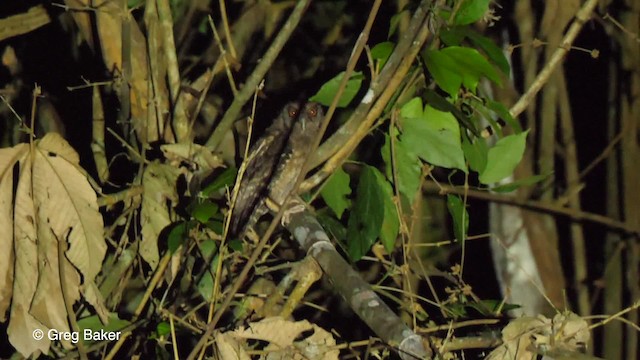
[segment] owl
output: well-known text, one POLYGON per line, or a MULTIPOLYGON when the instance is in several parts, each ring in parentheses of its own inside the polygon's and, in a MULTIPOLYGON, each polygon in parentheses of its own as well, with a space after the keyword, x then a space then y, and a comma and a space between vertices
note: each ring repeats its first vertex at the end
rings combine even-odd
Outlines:
POLYGON ((314 140, 320 129, 324 114, 320 104, 309 102, 303 105, 296 103, 287 104, 265 133, 252 147, 248 156, 243 165, 245 170, 239 185, 238 191, 230 221, 230 235, 242 238, 248 231, 253 228, 260 218, 268 212, 266 202, 267 198, 278 205, 282 205, 294 188, 297 179, 303 169, 314 140))

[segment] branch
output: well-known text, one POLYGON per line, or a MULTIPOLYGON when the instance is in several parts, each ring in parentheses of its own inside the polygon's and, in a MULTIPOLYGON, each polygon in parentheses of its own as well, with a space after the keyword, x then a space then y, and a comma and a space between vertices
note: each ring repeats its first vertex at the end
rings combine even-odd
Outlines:
POLYGON ((292 211, 295 206, 290 206, 285 224, 284 224, 307 254, 316 260, 333 286, 335 291, 344 298, 351 308, 383 341, 397 349, 402 359, 430 359, 433 355, 430 349, 423 346, 422 342, 423 338, 412 331, 386 304, 349 264, 338 253, 324 230, 315 217, 306 208, 302 211, 292 211))
POLYGON ((413 16, 409 27, 400 40, 388 60, 377 79, 371 84, 366 96, 361 101, 347 122, 327 140, 322 145, 316 152, 311 161, 310 168, 314 168, 326 160, 333 155, 348 142, 361 124, 365 121, 366 117, 376 100, 388 86, 397 69, 409 50, 421 26, 424 26, 425 19, 431 6, 432 0, 423 0, 420 5, 416 10, 413 16))
MULTIPOLYGON (((304 182, 300 188, 301 192, 307 191, 312 188, 318 185, 331 174, 332 174, 337 167, 341 166, 344 161, 355 149, 360 142, 369 132, 372 126, 382 113, 407 74, 419 52, 423 47, 430 35, 429 26, 430 20, 427 18, 423 18, 423 23, 419 27, 419 31, 411 41, 409 49, 390 78, 388 83, 383 89, 377 101, 373 101, 374 94, 373 89, 375 85, 372 85, 364 99, 362 104, 375 103, 367 114, 363 121, 358 123, 354 122, 357 126, 354 132, 349 134, 349 136, 332 157, 324 165, 319 171, 310 178, 304 182)), ((429 1, 424 0, 421 6, 428 6, 429 1)), ((416 12, 420 12, 421 7, 416 12)))
POLYGON ((263 79, 266 73, 270 68, 301 19, 304 12, 311 0, 299 0, 293 11, 272 44, 247 80, 242 89, 236 96, 217 127, 210 138, 205 142, 207 147, 214 150, 218 147, 224 136, 238 116, 242 108, 251 97, 257 87, 263 79))
POLYGON ((426 182, 423 189, 431 193, 445 194, 449 193, 453 194, 462 195, 466 194, 470 197, 509 205, 518 206, 529 210, 552 213, 566 216, 576 221, 587 221, 603 225, 615 230, 634 235, 640 235, 640 230, 633 226, 610 218, 602 215, 581 211, 534 200, 522 200, 514 198, 472 189, 467 189, 444 185, 431 182, 426 182))
POLYGON ((598 3, 598 0, 588 0, 576 14, 576 18, 567 32, 560 45, 554 53, 549 61, 541 71, 536 78, 525 94, 523 94, 517 102, 511 107, 510 112, 514 118, 523 112, 534 99, 537 94, 546 83, 551 75, 561 63, 568 52, 573 42, 574 42, 582 27, 589 19, 593 10, 598 3))

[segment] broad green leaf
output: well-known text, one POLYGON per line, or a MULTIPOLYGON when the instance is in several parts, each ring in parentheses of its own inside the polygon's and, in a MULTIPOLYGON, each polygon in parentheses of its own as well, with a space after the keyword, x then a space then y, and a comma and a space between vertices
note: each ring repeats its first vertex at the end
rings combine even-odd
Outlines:
POLYGON ((217 254, 218 247, 216 241, 210 239, 206 239, 206 240, 199 242, 199 244, 198 245, 203 258, 206 259, 210 259, 216 252, 217 254))
POLYGON ((481 35, 470 28, 468 26, 466 29, 466 35, 476 47, 482 49, 489 58, 507 77, 510 73, 511 69, 509 62, 505 56, 503 50, 494 43, 491 39, 481 35))
MULTIPOLYGON (((330 106, 333 99, 338 90, 339 85, 344 75, 344 72, 341 73, 324 84, 323 84, 318 92, 308 100, 318 102, 326 106, 330 106)), ((353 99, 360 89, 362 81, 365 78, 361 72, 354 72, 349 79, 345 89, 338 103, 338 107, 343 108, 347 106, 353 99)))
POLYGON ((462 170, 466 173, 468 171, 465 162, 461 142, 459 125, 454 116, 450 113, 441 112, 427 105, 422 118, 407 118, 403 119, 403 133, 401 140, 406 146, 408 150, 414 152, 422 159, 431 164, 448 168, 454 168, 462 170))
POLYGON ((467 136, 463 136, 462 146, 465 157, 467 160, 471 169, 479 173, 485 169, 487 161, 488 153, 488 147, 484 138, 480 137, 470 140, 467 136))
POLYGON ((465 128, 471 131, 474 135, 479 136, 479 132, 471 118, 464 113, 458 108, 442 96, 433 90, 427 90, 424 95, 428 105, 436 109, 444 112, 448 112, 452 113, 465 128))
POLYGON ((197 289, 200 294, 205 300, 209 301, 213 301, 213 292, 214 280, 213 276, 217 268, 217 264, 220 258, 219 255, 215 255, 209 267, 209 271, 205 271, 203 275, 198 282, 197 289))
POLYGON ((514 131, 517 134, 521 133, 522 129, 520 124, 517 120, 513 118, 509 111, 502 103, 487 99, 486 102, 486 107, 493 111, 509 125, 514 131))
POLYGON ((219 206, 215 203, 208 199, 199 202, 193 203, 190 207, 189 211, 192 217, 201 223, 206 223, 212 216, 218 212, 219 206))
POLYGON ((427 50, 425 53, 425 62, 430 73, 433 77, 440 88, 449 94, 455 99, 458 95, 458 92, 462 84, 463 77, 457 67, 450 58, 438 50, 427 50))
POLYGON ((207 197, 221 189, 222 189, 228 186, 232 187, 235 181, 237 174, 237 170, 234 166, 226 169, 217 177, 209 184, 204 187, 200 192, 202 196, 207 197))
POLYGON ((474 93, 480 78, 485 76, 496 83, 500 85, 500 79, 497 72, 489 62, 476 50, 470 48, 453 46, 438 50, 430 50, 426 52, 425 60, 429 71, 433 76, 438 85, 445 91, 450 94, 453 98, 457 98, 459 89, 463 85, 474 93))
POLYGON ((494 147, 489 150, 487 161, 487 165, 481 173, 479 179, 482 184, 491 184, 499 181, 512 174, 515 168, 521 160, 525 149, 528 130, 519 134, 506 136, 498 141, 494 147))
POLYGON ((318 220, 324 229, 334 237, 342 244, 346 244, 347 234, 347 228, 337 219, 332 215, 328 213, 318 212, 318 220))
POLYGON ((385 213, 384 206, 384 194, 382 190, 378 185, 375 168, 365 165, 359 179, 355 201, 348 221, 347 238, 348 251, 351 258, 355 261, 359 260, 370 248, 379 236, 385 213))
POLYGON ((446 46, 459 46, 466 36, 464 28, 458 27, 453 27, 451 28, 442 30, 440 34, 440 38, 446 46))
POLYGON ((427 90, 424 95, 426 101, 428 105, 437 110, 448 112, 452 113, 463 127, 471 131, 474 135, 479 136, 479 132, 472 120, 464 113, 454 105, 435 91, 436 90, 427 90))
POLYGON ((169 232, 168 237, 168 248, 171 253, 174 253, 184 242, 188 236, 189 230, 195 225, 193 221, 185 221, 177 223, 173 226, 169 232))
POLYGON ((393 200, 393 191, 391 185, 385 178, 376 168, 371 168, 375 176, 376 184, 382 193, 384 206, 384 215, 382 225, 380 231, 380 239, 385 248, 388 253, 392 253, 394 249, 399 229, 399 222, 397 210, 393 200))
POLYGON ((481 19, 484 15, 489 9, 489 4, 491 0, 464 0, 463 4, 460 7, 454 18, 453 23, 455 25, 467 25, 475 22, 481 19))
MULTIPOLYGON (((395 169, 397 176, 397 186, 401 194, 411 203, 420 185, 421 167, 422 164, 417 155, 403 142, 396 138, 394 146, 395 169)), ((387 135, 385 138, 385 143, 381 149, 381 153, 385 166, 386 177, 393 183, 394 177, 392 173, 393 168, 391 148, 391 137, 387 135)))
POLYGON ((424 113, 422 100, 418 97, 415 97, 403 105, 400 111, 400 116, 404 118, 422 118, 424 113))
POLYGON ((492 191, 502 193, 506 193, 511 192, 523 186, 528 186, 540 182, 548 177, 554 172, 550 172, 546 174, 535 175, 506 184, 491 188, 492 191))
POLYGON ((447 197, 447 207, 450 214, 453 220, 453 226, 454 234, 456 238, 460 243, 466 240, 466 236, 469 224, 469 215, 467 211, 461 198, 455 195, 448 194, 447 197))
POLYGON ((217 234, 223 234, 224 230, 224 224, 223 220, 210 220, 203 224, 205 225, 205 226, 213 231, 217 234))
POLYGON ((350 201, 347 196, 351 194, 350 181, 350 177, 342 168, 338 168, 331 176, 324 185, 321 191, 321 195, 329 207, 335 213, 338 218, 341 218, 343 213, 350 205, 350 201))
MULTIPOLYGON (((92 315, 78 320, 77 323, 81 333, 83 335, 85 330, 97 331, 112 332, 121 331, 132 324, 129 320, 120 319, 117 313, 109 313, 109 321, 107 325, 102 324, 100 318, 96 315, 92 315)), ((83 341, 86 344, 92 344, 96 342, 88 339, 83 341)))
POLYGON ((395 47, 395 43, 388 41, 382 42, 374 46, 371 50, 371 55, 374 60, 380 60, 380 69, 383 68, 395 47))
POLYGON ((500 86, 501 82, 499 75, 493 66, 488 62, 484 56, 474 49, 465 47, 454 47, 445 48, 439 51, 450 58, 462 71, 463 77, 463 84, 470 90, 475 91, 478 81, 481 76, 485 76, 500 86))
POLYGON ((233 239, 230 241, 228 241, 228 248, 236 252, 243 252, 244 250, 244 244, 241 240, 237 239, 233 239))

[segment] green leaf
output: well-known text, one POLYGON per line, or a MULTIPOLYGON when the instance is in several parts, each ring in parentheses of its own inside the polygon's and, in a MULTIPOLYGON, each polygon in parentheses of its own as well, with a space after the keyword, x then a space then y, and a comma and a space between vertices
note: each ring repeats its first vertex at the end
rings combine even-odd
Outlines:
POLYGON ((476 127, 471 118, 464 113, 458 108, 442 96, 433 90, 427 90, 424 95, 426 101, 428 105, 438 110, 445 112, 449 112, 453 114, 461 125, 472 132, 474 135, 479 136, 480 134, 476 127))
MULTIPOLYGON (((344 72, 341 73, 322 85, 319 91, 308 100, 314 101, 326 106, 330 106, 333 99, 338 90, 339 85, 344 75, 344 72)), ((338 103, 338 107, 343 108, 347 106, 353 99, 358 92, 359 92, 364 75, 360 72, 354 72, 349 79, 345 89, 338 103)))
POLYGON ((459 46, 466 36, 464 28, 458 27, 452 27, 452 28, 441 30, 440 34, 440 38, 446 46, 459 46))
POLYGON ((517 120, 513 118, 509 111, 502 103, 487 99, 486 102, 486 107, 493 111, 502 119, 513 129, 516 134, 520 134, 523 131, 520 124, 517 120))
POLYGON ((343 244, 346 242, 347 236, 347 228, 337 219, 328 213, 318 212, 318 220, 324 229, 339 241, 343 244))
POLYGON ((473 30, 467 27, 465 33, 467 36, 475 46, 483 50, 492 62, 496 64, 501 71, 508 76, 510 74, 511 68, 508 60, 505 56, 503 50, 494 43, 491 39, 481 35, 473 30))
POLYGON ((521 160, 525 149, 525 147, 528 130, 519 134, 506 136, 498 141, 495 146, 490 149, 488 154, 487 165, 480 175, 479 179, 482 184, 491 184, 499 181, 511 175, 518 164, 521 160))
POLYGON ((405 10, 393 15, 390 20, 390 24, 387 38, 391 38, 395 33, 397 31, 398 25, 402 15, 409 12, 409 10, 405 10))
POLYGON ((379 60, 380 65, 380 69, 382 69, 386 63, 389 57, 393 51, 395 47, 395 43, 388 41, 386 42, 382 42, 374 46, 371 50, 371 55, 374 60, 379 60))
POLYGON ((400 111, 400 116, 403 118, 422 118, 424 113, 422 100, 418 97, 415 97, 403 105, 400 111))
POLYGON ((243 252, 244 247, 244 243, 240 240, 236 239, 231 239, 233 240, 228 241, 228 248, 236 252, 243 252))
POLYGON ((391 137, 386 134, 384 146, 381 149, 381 153, 385 166, 385 173, 390 182, 398 181, 396 185, 401 194, 411 203, 420 185, 421 169, 422 164, 417 155, 403 142, 398 139, 395 140, 395 170, 398 178, 394 180, 392 172, 393 168, 391 157, 391 137))
POLYGON ((469 215, 467 211, 461 198, 455 195, 448 194, 447 197, 447 207, 450 214, 453 220, 453 226, 454 234, 457 240, 461 242, 465 241, 468 228, 469 224, 469 215))
POLYGON ((218 247, 216 241, 210 239, 206 239, 206 240, 200 242, 199 244, 199 248, 203 258, 208 259, 212 258, 214 254, 216 254, 218 250, 218 247))
POLYGON ((425 60, 428 70, 433 76, 437 84, 454 98, 457 98, 459 89, 463 85, 474 93, 480 78, 485 76, 499 85, 501 82, 498 74, 491 64, 476 50, 470 48, 453 46, 438 50, 430 50, 426 52, 425 60))
POLYGON ((465 162, 461 142, 459 125, 454 116, 450 113, 442 112, 431 107, 427 106, 421 118, 406 118, 402 119, 403 127, 403 133, 401 140, 407 147, 408 150, 414 152, 421 158, 431 164, 448 168, 454 168, 462 170, 466 173, 468 171, 465 162))
POLYGON ((464 3, 460 7, 454 18, 453 23, 455 25, 467 25, 475 22, 481 19, 484 15, 489 9, 489 4, 491 0, 464 0, 464 3))
POLYGON ((156 327, 156 332, 159 337, 168 335, 170 332, 170 325, 168 322, 164 321, 159 323, 158 323, 156 327))
POLYGON ((350 201, 347 196, 351 194, 350 181, 350 177, 342 168, 338 168, 331 176, 324 185, 321 191, 321 195, 329 207, 335 213, 338 218, 341 218, 343 213, 350 205, 350 201))
POLYGON ((237 169, 234 167, 230 167, 225 169, 222 173, 200 191, 200 194, 204 197, 210 197, 214 193, 223 188, 227 187, 232 187, 235 181, 237 174, 237 169))
POLYGON ((207 228, 213 231, 214 233, 219 234, 223 234, 224 230, 224 224, 223 220, 210 220, 203 224, 207 227, 207 228))
POLYGON ((467 137, 468 136, 463 136, 462 146, 465 157, 469 163, 469 166, 475 171, 479 173, 485 169, 487 163, 488 151, 488 146, 485 139, 481 137, 476 138, 472 140, 467 137))
POLYGON ((390 184, 378 170, 374 168, 375 175, 377 184, 382 191, 384 204, 384 218, 380 232, 380 239, 385 248, 388 253, 392 253, 395 247, 396 240, 399 230, 399 220, 397 210, 393 200, 393 191, 390 184))
POLYGON ((191 204, 189 211, 192 217, 201 223, 206 223, 210 219, 211 219, 213 215, 217 213, 219 209, 218 205, 210 200, 206 199, 205 200, 191 204))
POLYGON ((523 186, 528 186, 542 181, 550 176, 554 172, 550 172, 546 174, 535 175, 506 184, 498 186, 491 188, 492 191, 502 193, 506 193, 511 192, 523 186))
POLYGON ((205 271, 204 273, 198 282, 197 286, 197 290, 204 299, 208 301, 213 301, 213 297, 214 275, 216 271, 218 262, 220 258, 219 255, 215 255, 209 267, 209 271, 205 271))
POLYGON ((137 8, 143 6, 143 0, 128 0, 127 3, 128 8, 131 9, 137 8))
POLYGON ((347 238, 348 251, 352 260, 357 261, 367 252, 379 236, 385 213, 384 193, 378 184, 376 176, 377 169, 369 166, 365 165, 359 179, 355 201, 348 221, 347 238))
MULTIPOLYGON (((81 333, 83 334, 85 329, 93 331, 98 331, 113 332, 120 331, 129 326, 131 322, 127 320, 120 319, 117 313, 109 313, 109 321, 107 325, 102 324, 100 318, 96 315, 92 315, 78 320, 77 323, 81 333)), ((86 341, 85 339, 85 344, 90 343, 94 343, 94 341, 86 341)))
POLYGON ((191 221, 184 221, 176 224, 172 227, 168 235, 168 247, 169 251, 173 254, 179 247, 179 246, 183 244, 185 240, 188 236, 189 231, 195 224, 191 221))

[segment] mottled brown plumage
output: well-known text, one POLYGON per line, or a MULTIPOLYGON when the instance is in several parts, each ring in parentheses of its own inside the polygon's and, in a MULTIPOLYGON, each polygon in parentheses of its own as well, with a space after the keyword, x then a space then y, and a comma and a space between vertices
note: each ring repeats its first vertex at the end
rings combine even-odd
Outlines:
POLYGON ((320 128, 321 122, 324 116, 322 108, 316 103, 306 103, 302 109, 298 103, 288 103, 265 133, 252 147, 248 157, 245 161, 246 170, 241 180, 230 224, 230 232, 232 236, 242 236, 257 223, 260 217, 269 212, 264 202, 267 198, 280 205, 284 202, 295 185, 297 178, 303 169, 305 160, 311 149, 312 143, 320 128))

